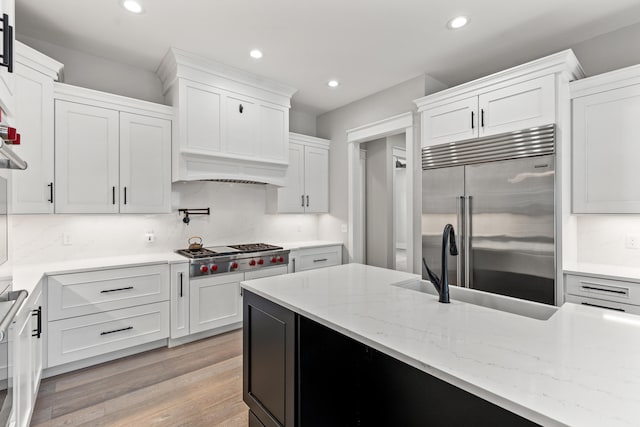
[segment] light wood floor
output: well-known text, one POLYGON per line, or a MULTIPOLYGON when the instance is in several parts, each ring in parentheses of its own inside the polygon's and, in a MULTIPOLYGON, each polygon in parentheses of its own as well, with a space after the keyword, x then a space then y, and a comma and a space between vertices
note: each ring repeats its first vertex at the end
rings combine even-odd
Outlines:
POLYGON ((162 348, 43 380, 41 385, 32 420, 31 427, 72 426, 191 426, 247 426, 247 407, 242 400, 242 334, 241 330, 173 348, 162 348))

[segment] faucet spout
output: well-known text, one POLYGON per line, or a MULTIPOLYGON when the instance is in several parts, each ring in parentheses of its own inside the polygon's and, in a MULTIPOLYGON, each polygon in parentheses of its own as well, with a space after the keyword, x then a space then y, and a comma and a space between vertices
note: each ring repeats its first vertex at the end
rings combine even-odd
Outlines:
POLYGON ((458 256, 458 251, 455 239, 455 233, 454 228, 451 224, 447 224, 444 229, 442 241, 441 264, 442 278, 439 285, 439 302, 444 303, 450 303, 449 291, 448 272, 447 244, 448 244, 450 256, 458 256))

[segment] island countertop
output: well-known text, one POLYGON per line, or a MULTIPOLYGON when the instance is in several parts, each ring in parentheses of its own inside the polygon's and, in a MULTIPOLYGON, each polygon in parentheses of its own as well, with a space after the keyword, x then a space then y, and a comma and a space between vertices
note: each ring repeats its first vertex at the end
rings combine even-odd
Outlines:
POLYGON ((526 418, 544 425, 607 426, 640 426, 640 317, 566 303, 548 320, 539 320, 452 300, 451 304, 440 304, 434 296, 398 287, 392 285, 419 279, 416 275, 357 264, 345 265, 243 282, 243 288, 456 386, 526 418))

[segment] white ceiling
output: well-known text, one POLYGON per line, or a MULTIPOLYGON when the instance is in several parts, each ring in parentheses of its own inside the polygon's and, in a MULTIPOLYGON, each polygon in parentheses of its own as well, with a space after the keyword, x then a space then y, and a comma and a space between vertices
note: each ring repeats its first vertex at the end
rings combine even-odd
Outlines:
POLYGON ((154 71, 169 47, 174 46, 291 85, 299 90, 293 97, 294 106, 316 113, 331 110, 424 73, 453 85, 569 47, 581 41, 640 21, 640 1, 634 0, 280 0, 141 0, 146 12, 141 15, 130 14, 120 7, 119 0, 16 0, 17 33, 154 71), (447 20, 458 14, 468 15, 470 24, 457 32, 446 29, 447 20), (264 57, 256 62, 247 54, 253 47, 264 51, 264 57), (338 89, 329 89, 325 83, 334 77, 342 83, 338 89))

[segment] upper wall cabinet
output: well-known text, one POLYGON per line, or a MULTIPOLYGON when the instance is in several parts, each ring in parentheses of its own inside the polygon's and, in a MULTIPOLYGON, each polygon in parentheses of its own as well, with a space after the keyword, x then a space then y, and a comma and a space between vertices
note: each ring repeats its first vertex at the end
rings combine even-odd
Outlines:
POLYGON ((55 84, 55 213, 170 213, 171 181, 171 120, 173 108, 61 84, 55 84))
POLYGON ((15 115, 15 107, 14 103, 15 95, 14 90, 15 86, 14 71, 16 67, 14 62, 15 56, 15 51, 14 47, 15 39, 15 0, 0 0, 0 16, 3 20, 0 25, 3 30, 0 37, 0 50, 1 48, 0 67, 0 107, 3 111, 5 115, 12 117, 15 115), (3 21, 6 14, 7 22, 3 21))
POLYGON ((175 107, 176 121, 173 128, 172 181, 207 180, 224 180, 263 182, 280 186, 284 184, 289 159, 288 140, 290 99, 295 90, 279 83, 172 48, 164 58, 158 70, 158 74, 163 83, 166 100, 175 107))
POLYGON ((54 213, 53 196, 54 174, 54 115, 53 86, 62 71, 62 64, 17 41, 16 43, 15 57, 16 67, 14 75, 15 91, 15 126, 22 132, 22 144, 13 147, 14 151, 27 162, 28 168, 23 171, 17 171, 12 174, 10 190, 10 209, 13 214, 29 214, 54 213))
POLYGON ((556 74, 567 71, 570 79, 580 78, 584 75, 572 51, 565 51, 554 55, 418 99, 416 103, 422 118, 422 147, 497 134, 529 128, 556 122, 556 74))
POLYGON ((573 139, 573 212, 610 214, 621 213, 640 213, 640 170, 636 161, 640 156, 640 127, 637 122, 640 117, 640 65, 623 69, 571 83, 573 139))
POLYGON ((271 213, 326 213, 329 209, 329 140, 312 137, 294 133, 290 133, 289 144, 289 163, 284 186, 279 188, 269 187, 267 191, 267 210, 271 213))

